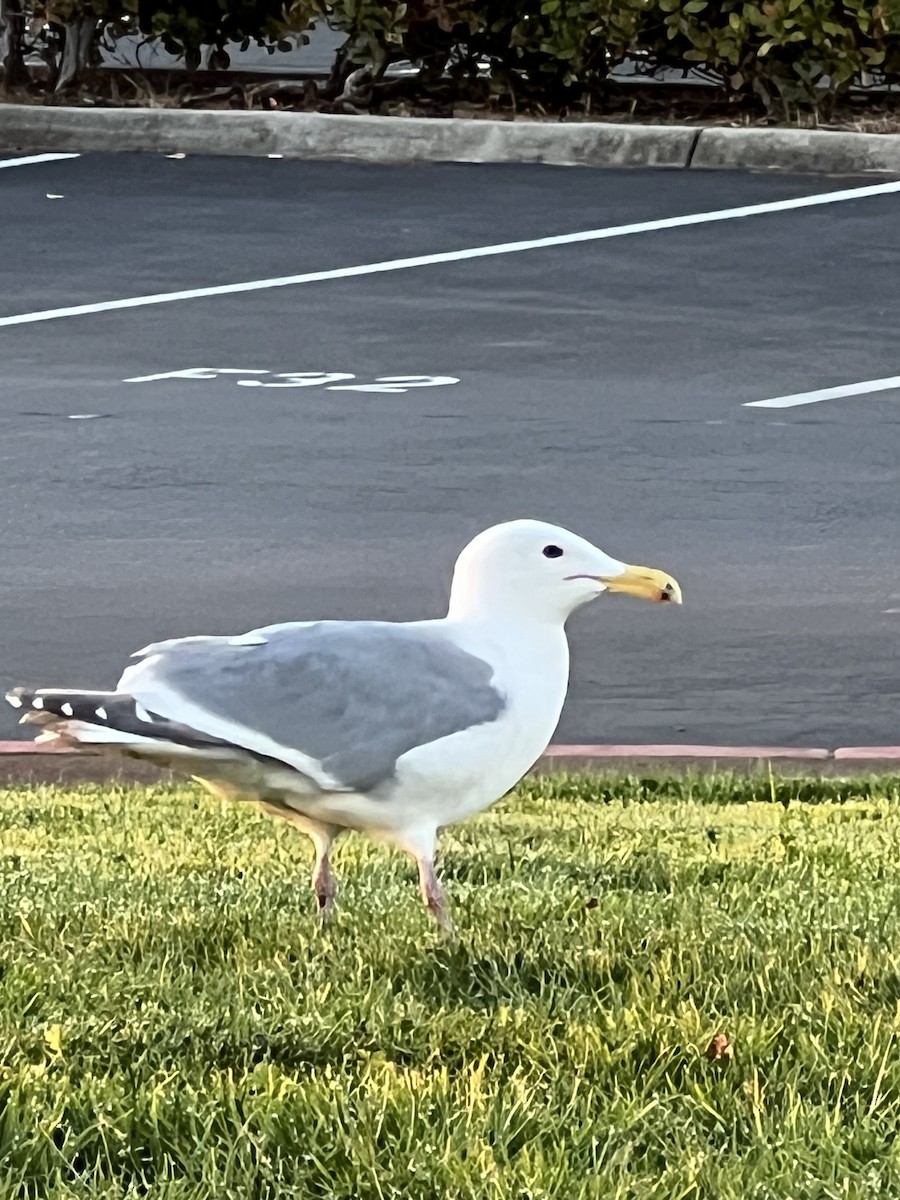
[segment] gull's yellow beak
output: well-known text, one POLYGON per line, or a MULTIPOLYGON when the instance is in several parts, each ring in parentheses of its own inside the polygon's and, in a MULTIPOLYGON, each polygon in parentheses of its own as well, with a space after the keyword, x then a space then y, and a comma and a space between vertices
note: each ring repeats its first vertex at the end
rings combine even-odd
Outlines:
POLYGON ((611 593, 622 593, 655 602, 667 602, 682 605, 682 594, 680 586, 672 577, 661 571, 643 566, 633 566, 629 565, 621 575, 597 576, 598 580, 604 584, 611 593))

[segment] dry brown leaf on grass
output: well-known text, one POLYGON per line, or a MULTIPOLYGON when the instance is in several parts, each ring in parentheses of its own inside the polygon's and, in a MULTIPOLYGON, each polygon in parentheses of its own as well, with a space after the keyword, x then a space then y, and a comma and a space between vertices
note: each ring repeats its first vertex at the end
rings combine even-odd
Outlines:
POLYGON ((733 1059, 735 1051, 733 1043, 727 1033, 721 1032, 713 1037, 706 1049, 705 1054, 709 1061, 729 1060, 733 1059))

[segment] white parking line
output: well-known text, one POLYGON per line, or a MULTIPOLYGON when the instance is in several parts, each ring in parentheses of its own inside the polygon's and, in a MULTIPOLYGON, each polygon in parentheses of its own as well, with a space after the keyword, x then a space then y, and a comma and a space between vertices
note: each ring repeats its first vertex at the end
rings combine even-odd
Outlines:
POLYGON ((900 389, 900 376, 850 384, 745 403, 744 407, 756 407, 772 409, 785 409, 850 396, 859 396, 889 390, 900 389))
POLYGON ((0 160, 0 169, 5 168, 32 165, 49 162, 75 158, 81 155, 74 153, 48 153, 46 154, 20 157, 10 159, 0 160))
POLYGON ((34 323, 63 318, 203 298, 278 288, 396 271, 414 268, 609 239, 636 234, 806 208, 900 192, 900 180, 789 199, 533 239, 504 243, 299 274, 119 299, 0 317, 0 327, 34 323))

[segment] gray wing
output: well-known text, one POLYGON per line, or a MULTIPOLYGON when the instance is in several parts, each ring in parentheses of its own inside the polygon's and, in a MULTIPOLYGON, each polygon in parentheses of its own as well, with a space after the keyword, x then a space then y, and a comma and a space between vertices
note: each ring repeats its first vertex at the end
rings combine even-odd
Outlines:
POLYGON ((366 792, 393 776, 398 758, 416 747, 498 718, 506 699, 492 682, 493 669, 487 662, 461 649, 436 628, 377 622, 324 622, 273 626, 236 638, 196 638, 147 646, 148 658, 126 671, 119 685, 153 712, 295 766, 324 786, 366 792))

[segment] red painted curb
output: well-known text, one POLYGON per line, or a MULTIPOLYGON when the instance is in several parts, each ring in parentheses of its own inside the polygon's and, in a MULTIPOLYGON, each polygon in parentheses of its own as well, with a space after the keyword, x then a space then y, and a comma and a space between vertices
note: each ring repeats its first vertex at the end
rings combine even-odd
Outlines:
POLYGON ((746 747, 670 744, 650 744, 646 745, 551 745, 545 752, 545 757, 612 758, 678 758, 729 759, 827 759, 831 757, 831 751, 822 748, 746 747))
POLYGON ((839 760, 859 761, 866 760, 900 760, 900 746, 875 746, 871 747, 849 747, 838 749, 834 752, 834 759, 839 760))
POLYGON ((74 754, 80 754, 81 752, 69 750, 62 746, 56 746, 52 743, 44 743, 38 744, 34 742, 18 741, 0 741, 0 755, 36 755, 69 753, 74 754))
MULTIPOLYGON (((600 744, 570 745, 556 744, 549 746, 542 757, 601 760, 606 759, 674 759, 683 758, 713 760, 795 760, 900 761, 900 746, 843 747, 832 751, 824 748, 792 747, 690 745, 682 744, 600 744)), ((91 751, 76 751, 51 743, 36 743, 32 741, 0 741, 0 756, 67 756, 80 759, 90 755, 91 751)))

